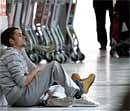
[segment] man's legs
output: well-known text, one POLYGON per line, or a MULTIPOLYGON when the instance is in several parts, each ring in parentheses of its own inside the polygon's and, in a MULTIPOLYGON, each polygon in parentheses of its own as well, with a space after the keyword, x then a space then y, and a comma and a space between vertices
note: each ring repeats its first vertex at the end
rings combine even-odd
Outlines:
POLYGON ((62 85, 65 89, 67 96, 71 96, 71 97, 75 96, 75 94, 79 91, 80 91, 79 87, 75 84, 71 78, 67 75, 63 68, 59 63, 55 62, 52 62, 46 66, 45 67, 43 71, 39 73, 28 87, 26 87, 23 95, 16 103, 15 105, 18 106, 28 106, 37 105, 39 102, 40 98, 42 95, 43 94, 48 90, 51 85, 53 85, 54 82, 57 82, 62 85))

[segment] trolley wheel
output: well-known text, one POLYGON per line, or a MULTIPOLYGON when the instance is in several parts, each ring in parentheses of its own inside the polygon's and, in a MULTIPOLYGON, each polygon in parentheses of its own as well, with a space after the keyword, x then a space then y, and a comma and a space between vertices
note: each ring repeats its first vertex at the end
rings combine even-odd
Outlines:
POLYGON ((60 63, 63 63, 64 62, 64 58, 63 54, 56 54, 55 56, 55 60, 60 63))
POLYGON ((80 51, 79 46, 76 51, 78 55, 78 59, 79 61, 83 61, 85 59, 85 55, 80 51))
POLYGON ((58 54, 55 55, 55 60, 60 63, 62 62, 62 61, 58 54))
POLYGON ((79 53, 78 56, 78 60, 83 61, 85 59, 85 55, 83 53, 79 53))
POLYGON ((64 63, 67 62, 68 58, 68 57, 65 53, 64 58, 64 63))
POLYGON ((40 53, 38 56, 38 64, 43 58, 41 54, 40 53))
POLYGON ((52 55, 47 53, 45 56, 45 58, 47 62, 51 62, 53 59, 52 55))
POLYGON ((62 51, 61 50, 60 55, 63 59, 63 62, 61 63, 65 63, 68 59, 67 53, 64 52, 66 51, 62 51))
POLYGON ((36 63, 37 61, 36 55, 32 54, 29 54, 29 58, 30 58, 32 62, 36 63))
POLYGON ((72 61, 76 62, 78 59, 78 55, 77 55, 74 53, 72 53, 71 58, 72 61))

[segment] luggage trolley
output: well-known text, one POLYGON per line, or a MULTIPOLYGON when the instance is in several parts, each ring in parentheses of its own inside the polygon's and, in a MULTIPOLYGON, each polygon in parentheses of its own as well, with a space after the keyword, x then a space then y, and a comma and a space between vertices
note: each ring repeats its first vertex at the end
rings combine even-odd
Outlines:
MULTIPOLYGON (((23 14, 27 13, 25 12, 27 11, 23 12, 25 11, 21 10, 25 8, 22 6, 26 6, 28 5, 24 3, 26 2, 17 0, 13 0, 9 2, 8 3, 9 8, 7 12, 8 13, 7 16, 8 14, 9 27, 14 26, 22 28, 22 27, 24 24, 23 20, 22 22, 23 18, 23 14)), ((28 39, 28 43, 29 43, 28 45, 31 49, 32 47, 32 43, 31 39, 28 39)))
POLYGON ((55 45, 53 40, 50 34, 49 35, 48 26, 48 20, 50 17, 51 11, 50 13, 51 7, 51 2, 48 0, 43 1, 45 2, 37 2, 37 7, 36 12, 35 23, 37 30, 38 33, 41 37, 42 35, 43 41, 45 46, 47 46, 49 50, 47 52, 46 50, 45 57, 45 58, 47 61, 48 62, 52 61, 54 58, 53 56, 52 56, 55 50, 55 45), (50 46, 50 50, 49 48, 50 46))
POLYGON ((48 36, 49 40, 50 38, 51 43, 53 43, 55 47, 55 50, 53 52, 49 53, 46 54, 47 61, 49 57, 50 58, 51 56, 51 61, 54 60, 56 60, 55 57, 56 59, 55 55, 56 47, 56 43, 54 39, 53 35, 50 29, 50 26, 53 13, 54 7, 54 0, 48 0, 46 1, 49 6, 49 7, 48 11, 46 7, 45 8, 45 13, 43 15, 42 20, 42 24, 43 22, 45 27, 43 27, 43 28, 45 32, 48 36), (48 17, 44 16, 47 14, 48 14, 48 17))
POLYGON ((46 1, 43 13, 42 20, 41 21, 42 29, 45 35, 46 33, 46 36, 45 37, 47 42, 49 42, 49 46, 50 45, 54 46, 54 50, 53 50, 48 53, 46 53, 46 59, 47 61, 51 61, 55 59, 55 55, 54 54, 56 49, 56 45, 52 36, 52 34, 49 27, 49 23, 52 16, 52 11, 54 7, 54 5, 52 4, 54 4, 52 0, 46 0, 46 1))
MULTIPOLYGON (((40 28, 40 27, 37 26, 38 22, 39 23, 41 22, 37 20, 40 20, 42 16, 42 14, 39 9, 37 14, 36 12, 36 18, 34 18, 34 10, 30 11, 32 10, 30 10, 29 13, 26 14, 28 14, 31 13, 30 20, 28 19, 26 19, 30 21, 29 24, 29 28, 28 26, 29 31, 28 31, 32 38, 34 45, 33 43, 33 48, 29 55, 32 53, 32 59, 34 59, 35 63, 39 63, 42 59, 45 59, 45 55, 48 51, 52 50, 53 47, 51 46, 46 46, 45 44, 45 40, 44 38, 46 37, 43 37, 43 34, 40 28), (36 32, 36 26, 38 30, 36 32), (34 24, 34 19, 36 19, 35 22, 34 24)), ((28 5, 28 8, 29 10, 31 6, 33 10, 34 9, 36 5, 37 1, 33 0, 31 0, 28 5)), ((45 2, 43 1, 42 1, 43 3, 45 2)))
MULTIPOLYGON (((54 44, 55 48, 55 51, 48 53, 46 53, 46 60, 49 61, 55 60, 61 63, 65 62, 66 59, 63 54, 62 56, 59 52, 59 54, 56 53, 59 51, 59 45, 58 36, 60 35, 56 35, 56 34, 52 32, 51 27, 52 29, 51 25, 52 27, 52 21, 53 23, 55 19, 54 16, 55 14, 57 18, 58 16, 56 14, 60 15, 59 14, 59 10, 57 13, 57 7, 56 9, 57 2, 54 0, 46 0, 44 4, 44 6, 42 14, 42 19, 40 19, 41 21, 40 26, 41 24, 40 28, 41 26, 41 31, 43 32, 44 38, 46 42, 46 44, 51 45, 49 44, 54 44)), ((41 5, 40 3, 39 5, 41 5)))
MULTIPOLYGON (((27 50, 27 53, 32 61, 36 63, 38 63, 42 58, 40 50, 41 52, 41 48, 38 43, 36 35, 34 32, 33 27, 33 15, 34 1, 30 0, 27 1, 25 0, 22 1, 15 1, 14 3, 16 7, 15 9, 14 18, 12 25, 17 26, 18 26, 22 29, 24 33, 27 38, 27 44, 25 49, 27 50)), ((43 46, 42 49, 43 51, 43 46)))
POLYGON ((69 37, 65 39, 68 41, 67 44, 69 48, 66 49, 70 49, 66 52, 70 52, 68 54, 71 58, 71 60, 75 62, 79 60, 79 61, 83 61, 85 59, 85 55, 81 52, 79 46, 79 42, 76 34, 74 30, 73 25, 74 18, 77 2, 77 0, 67 0, 66 8, 67 10, 67 16, 66 23, 67 37, 69 37))
POLYGON ((25 0, 21 1, 17 0, 13 0, 9 2, 8 3, 9 8, 8 10, 9 26, 16 26, 20 27, 23 31, 25 35, 27 38, 27 45, 26 47, 27 53, 32 61, 36 63, 37 63, 43 58, 44 52, 50 50, 50 47, 47 46, 47 48, 44 44, 44 42, 43 38, 45 37, 40 36, 38 37, 34 31, 34 23, 33 19, 34 9, 33 11, 35 4, 36 0, 25 0), (12 17, 13 14, 13 19, 12 17))
POLYGON ((62 6, 66 4, 65 3, 64 0, 54 0, 52 1, 54 4, 53 14, 52 16, 50 24, 50 29, 53 36, 53 38, 56 44, 55 59, 56 60, 61 63, 62 63, 66 62, 68 58, 67 57, 66 53, 65 52, 65 48, 64 50, 65 46, 65 42, 64 37, 60 28, 59 21, 60 17, 62 17, 62 8, 65 8, 62 6))
POLYGON ((37 1, 36 4, 36 11, 34 21, 36 34, 38 38, 37 38, 39 42, 39 44, 49 45, 49 41, 47 36, 46 38, 47 35, 43 32, 42 27, 41 19, 42 19, 44 8, 46 6, 45 1, 40 2, 42 1, 37 1))
MULTIPOLYGON (((6 2, 8 3, 7 6, 8 4, 7 16, 8 14, 9 27, 14 26, 20 27, 22 29, 26 29, 25 26, 25 22, 26 18, 25 20, 26 13, 26 9, 28 5, 27 2, 28 4, 28 2, 24 0, 25 1, 14 0, 6 2)), ((32 47, 33 43, 33 41, 32 41, 28 32, 24 30, 24 32, 27 32, 25 34, 28 39, 27 40, 27 48, 28 46, 31 50, 33 46, 32 47)))
POLYGON ((12 25, 21 27, 21 29, 22 29, 24 33, 27 38, 27 45, 26 47, 27 53, 30 58, 33 62, 38 63, 42 60, 40 59, 44 59, 44 52, 48 50, 49 48, 50 47, 46 47, 43 43, 44 40, 41 40, 44 38, 41 36, 40 35, 38 39, 38 37, 34 31, 35 31, 34 28, 34 9, 33 11, 35 4, 35 0, 27 0, 29 1, 24 0, 22 1, 16 1, 14 2, 15 6, 16 6, 14 16, 15 14, 14 19, 12 25))
POLYGON ((27 1, 25 0, 23 2, 23 7, 22 18, 21 27, 27 39, 27 44, 25 48, 27 52, 28 55, 33 62, 38 63, 41 59, 39 52, 36 48, 35 50, 35 46, 39 43, 38 42, 36 38, 36 36, 33 29, 33 13, 34 5, 34 1, 30 0, 27 1))

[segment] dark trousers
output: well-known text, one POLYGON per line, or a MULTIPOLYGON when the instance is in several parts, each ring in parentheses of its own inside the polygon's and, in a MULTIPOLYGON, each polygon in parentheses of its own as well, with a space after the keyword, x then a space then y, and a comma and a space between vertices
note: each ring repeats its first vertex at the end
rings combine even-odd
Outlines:
POLYGON ((95 13, 96 19, 97 36, 97 39, 98 41, 102 47, 106 47, 107 43, 107 34, 105 26, 106 22, 106 13, 107 9, 109 11, 110 23, 110 43, 111 41, 111 25, 112 21, 113 9, 113 4, 112 0, 93 0, 93 5, 95 13))

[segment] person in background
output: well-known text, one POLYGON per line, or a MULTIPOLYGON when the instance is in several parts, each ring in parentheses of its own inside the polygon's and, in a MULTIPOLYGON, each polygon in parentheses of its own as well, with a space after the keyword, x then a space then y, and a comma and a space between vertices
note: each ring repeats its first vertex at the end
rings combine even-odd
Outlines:
POLYGON ((111 27, 112 22, 113 10, 113 0, 93 0, 93 7, 95 12, 96 20, 96 25, 97 35, 97 39, 100 44, 101 48, 100 46, 100 50, 106 50, 107 42, 108 42, 107 39, 107 34, 105 26, 106 24, 106 11, 109 11, 110 25, 110 45, 111 43, 111 38, 112 40, 111 35, 111 29, 112 25, 111 27))
POLYGON ((130 50, 129 52, 130 48, 130 20, 129 16, 130 12, 130 0, 116 0, 116 2, 114 6, 113 17, 112 32, 112 42, 111 46, 110 55, 113 57, 119 58, 120 57, 129 57, 130 55, 130 50))
MULTIPOLYGON (((25 51, 24 46, 26 45, 26 41, 25 38, 22 33, 21 29, 20 29, 16 27, 10 27, 3 31, 1 35, 1 43, 8 47, 4 50, 3 54, 0 59, 0 84, 2 91, 6 97, 7 101, 10 106, 34 106, 38 105, 42 103, 42 99, 41 101, 40 98, 49 88, 55 84, 61 85, 65 90, 65 95, 66 93, 67 97, 62 99, 54 99, 55 105, 60 106, 66 106, 70 105, 73 101, 69 98, 73 98, 80 99, 83 93, 87 94, 90 87, 94 81, 95 79, 95 74, 91 74, 86 78, 82 80, 79 80, 80 84, 80 86, 73 81, 65 71, 61 64, 60 64, 55 61, 48 63, 49 64, 36 65, 33 63, 31 61, 28 57, 25 51)), ((46 103, 47 105, 47 100, 44 104, 46 103)))

